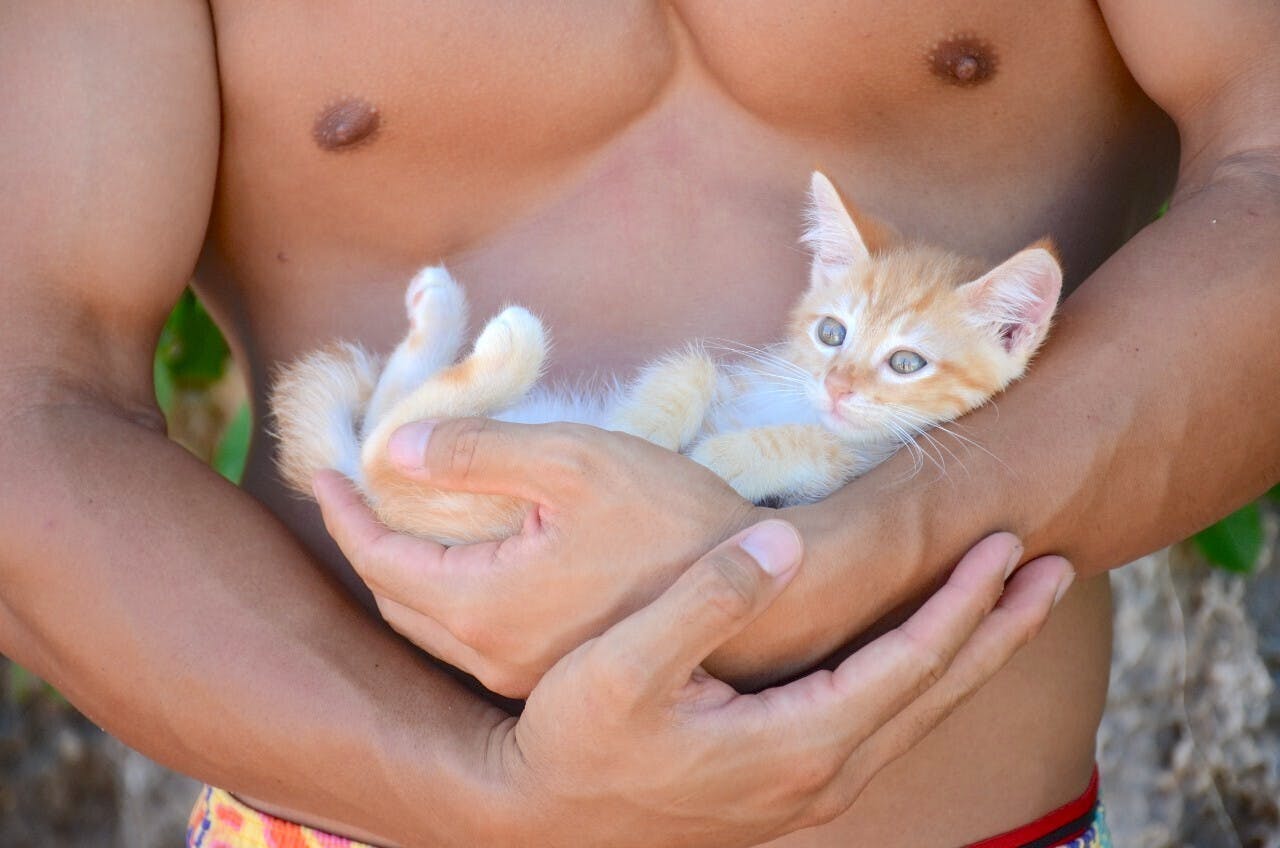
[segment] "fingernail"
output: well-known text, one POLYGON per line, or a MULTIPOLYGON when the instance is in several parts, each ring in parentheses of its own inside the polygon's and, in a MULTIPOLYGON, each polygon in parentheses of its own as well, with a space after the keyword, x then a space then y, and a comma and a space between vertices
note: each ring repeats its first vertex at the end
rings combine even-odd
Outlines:
POLYGON ((1055 608, 1062 599, 1072 584, 1075 578, 1075 574, 1074 569, 1068 567, 1067 571, 1060 580, 1055 595, 1054 604, 1055 608))
POLYGON ((396 430, 388 441, 387 452, 392 463, 404 470, 419 470, 423 467, 425 453, 434 425, 430 422, 420 422, 403 426, 396 430))
POLYGON ((774 520, 763 522, 752 529, 739 542, 739 547, 754 559, 765 572, 773 576, 778 576, 790 570, 801 558, 802 544, 798 534, 789 523, 774 520))
POLYGON ((1007 581, 1020 562, 1024 551, 1023 545, 1019 542, 1015 542, 1006 565, 1004 575, 1004 579, 1007 581))

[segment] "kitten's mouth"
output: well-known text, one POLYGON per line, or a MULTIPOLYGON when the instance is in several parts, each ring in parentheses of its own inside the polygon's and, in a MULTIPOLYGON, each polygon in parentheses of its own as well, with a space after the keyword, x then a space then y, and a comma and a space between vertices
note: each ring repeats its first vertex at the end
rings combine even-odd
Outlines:
POLYGON ((850 417, 847 411, 842 410, 839 406, 821 411, 820 418, 824 426, 841 435, 852 436, 858 435, 862 429, 858 422, 850 417))
POLYGON ((876 431, 865 422, 856 418, 856 414, 836 406, 832 408, 820 410, 820 420, 823 426, 837 435, 852 442, 867 442, 874 441, 876 437, 876 431))

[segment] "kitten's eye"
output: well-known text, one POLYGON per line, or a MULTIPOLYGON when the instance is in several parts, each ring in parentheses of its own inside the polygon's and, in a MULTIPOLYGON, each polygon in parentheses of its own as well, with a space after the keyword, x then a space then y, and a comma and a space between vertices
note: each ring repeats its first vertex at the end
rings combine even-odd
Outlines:
POLYGON ((915 352, 907 350, 899 350, 890 355, 888 362, 891 368, 899 374, 909 374, 917 371, 924 367, 927 363, 925 359, 915 352))
POLYGON ((843 344, 846 337, 846 328, 840 321, 831 317, 825 317, 818 324, 816 330, 817 339, 823 344, 832 347, 838 347, 843 344))

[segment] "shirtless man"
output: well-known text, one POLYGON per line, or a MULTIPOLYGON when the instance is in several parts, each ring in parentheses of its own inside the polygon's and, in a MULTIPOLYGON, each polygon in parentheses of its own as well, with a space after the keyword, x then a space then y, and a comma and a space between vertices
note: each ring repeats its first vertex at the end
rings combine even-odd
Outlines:
MULTIPOLYGON (((457 0, 359 3, 27 0, 0 10, 0 178, 9 213, 0 228, 2 460, 0 648, 48 677, 105 726, 148 753, 289 817, 421 844, 744 844, 837 815, 779 844, 954 846, 1010 829, 1078 795, 1088 779, 1108 673, 1108 569, 1188 534, 1260 493, 1280 475, 1280 286, 1280 7, 1269 0, 836 2, 576 1, 495 9, 457 0), (338 335, 388 349, 400 331, 400 295, 415 268, 444 259, 467 287, 478 316, 513 298, 538 310, 556 332, 558 373, 626 369, 693 336, 767 342, 806 277, 796 224, 807 175, 819 167, 858 203, 909 233, 994 259, 1048 232, 1061 245, 1072 293, 1033 375, 965 424, 982 446, 946 484, 904 483, 894 461, 817 506, 786 514, 804 538, 805 563, 782 597, 710 660, 729 679, 765 680, 812 663, 934 587, 967 547, 995 528, 1018 532, 1030 553, 1063 552, 1080 576, 1042 634, 917 747, 866 782, 891 748, 935 723, 958 694, 917 702, 849 762, 841 792, 787 825, 760 788, 735 797, 730 774, 677 758, 664 725, 634 746, 667 756, 625 759, 635 776, 706 788, 638 814, 643 795, 568 767, 497 794, 468 764, 514 725, 402 647, 315 574, 320 561, 365 601, 370 599, 310 507, 288 497, 272 473, 269 437, 260 432, 242 495, 163 441, 150 393, 150 349, 166 310, 198 261, 197 283, 247 368, 259 410, 273 366, 338 335), (1177 181, 1170 213, 1143 230, 1177 181)), ((395 627, 502 689, 523 690, 565 650, 652 597, 704 551, 759 518, 680 458, 662 459, 620 436, 513 431, 460 422, 408 433, 429 471, 460 486, 510 487, 538 478, 543 499, 582 519, 580 531, 532 541, 489 570, 488 603, 461 602, 403 572, 449 574, 458 599, 477 587, 428 551, 381 537, 336 480, 320 480, 330 522, 395 627), (607 565, 620 577, 605 587, 564 581, 607 565)), ((584 735, 646 666, 620 630, 608 644, 621 671, 580 692, 584 735)), ((832 776, 797 756, 794 769, 766 769, 745 752, 738 781, 764 772, 776 795, 816 798, 832 776)), ((745 615, 757 613, 779 588, 744 568, 745 615)), ((630 741, 637 711, 618 708, 616 737, 591 737, 605 755, 630 741)), ((993 642, 966 653, 970 683, 1000 661, 993 642)), ((543 716, 556 685, 583 662, 540 683, 526 715, 543 716)), ((742 623, 699 635, 709 648, 742 623)))

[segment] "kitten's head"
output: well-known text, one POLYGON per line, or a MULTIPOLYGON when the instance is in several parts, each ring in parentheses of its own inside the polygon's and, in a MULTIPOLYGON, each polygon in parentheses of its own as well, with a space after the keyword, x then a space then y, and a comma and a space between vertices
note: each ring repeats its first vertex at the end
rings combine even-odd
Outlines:
POLYGON ((1046 336, 1061 287, 1063 273, 1047 239, 1026 248, 993 269, 981 261, 929 246, 904 244, 882 227, 860 217, 861 229, 826 176, 813 174, 808 227, 804 240, 813 252, 810 287, 792 314, 787 356, 814 377, 808 392, 830 430, 858 442, 896 442, 976 408, 1021 375, 1046 336))

